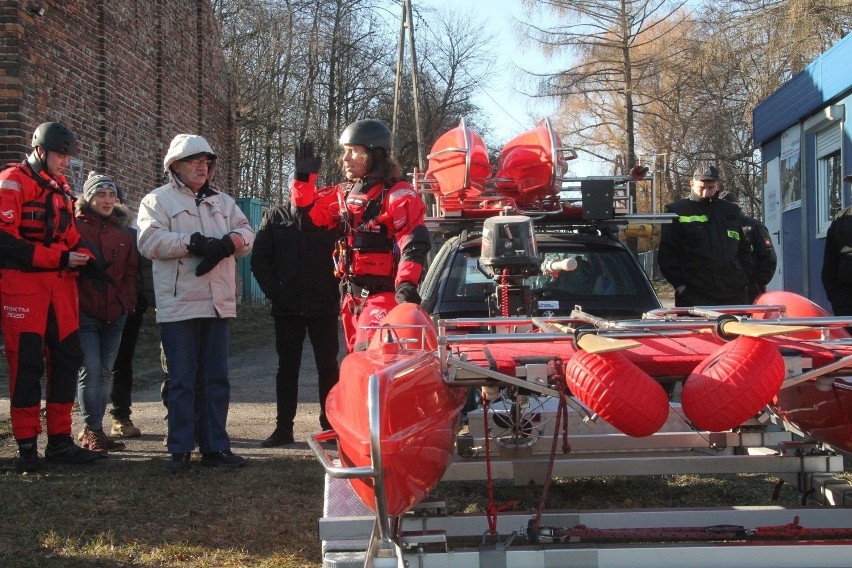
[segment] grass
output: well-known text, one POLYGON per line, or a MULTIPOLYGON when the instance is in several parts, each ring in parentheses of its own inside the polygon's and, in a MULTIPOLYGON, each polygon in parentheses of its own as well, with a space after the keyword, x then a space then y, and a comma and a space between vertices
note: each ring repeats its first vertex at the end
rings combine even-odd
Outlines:
MULTIPOLYGON (((580 510, 682 507, 712 507, 777 505, 790 506, 800 504, 801 496, 795 488, 785 484, 778 486, 778 479, 764 474, 729 474, 709 476, 689 475, 617 477, 556 478, 550 488, 545 509, 580 510), (777 500, 772 496, 777 487, 778 491, 777 500)), ((483 513, 487 505, 487 496, 482 482, 442 482, 436 490, 446 499, 448 510, 458 513, 483 513)), ((501 481, 494 484, 495 501, 499 503, 514 502, 512 510, 534 512, 538 510, 542 488, 538 486, 515 487, 511 482, 501 481)))
MULTIPOLYGON (((52 467, 34 474, 18 475, 12 470, 11 459, 0 460, 0 566, 22 567, 56 566, 90 568, 124 566, 248 567, 313 568, 321 566, 321 552, 316 530, 323 506, 323 474, 320 465, 312 457, 290 456, 251 461, 251 466, 235 471, 195 467, 185 476, 164 476, 161 460, 139 461, 108 461, 95 467, 52 467)), ((556 479, 550 489, 546 508, 571 510, 754 505, 797 505, 802 497, 789 485, 780 486, 777 502, 771 499, 778 480, 768 475, 736 475, 702 476, 658 476, 556 479)), ((271 342, 274 332, 268 309, 242 306, 232 331, 232 354, 271 342)), ((483 512, 487 504, 484 482, 440 483, 435 493, 446 499, 450 513, 483 512)), ((151 315, 142 329, 135 365, 140 385, 159 381, 159 334, 151 315)), ((495 483, 496 503, 515 501, 512 511, 536 511, 541 493, 541 486, 516 486, 506 482, 495 483)), ((0 440, 10 447, 9 421, 0 424, 0 440)))
POLYGON ((287 568, 319 566, 320 547, 315 528, 322 511, 323 475, 314 458, 288 457, 254 461, 251 466, 238 471, 196 467, 185 476, 164 476, 162 461, 102 463, 95 468, 53 467, 37 474, 19 475, 6 469, 0 478, 0 535, 0 565, 22 567, 53 566, 179 566, 198 567, 273 566, 287 568))

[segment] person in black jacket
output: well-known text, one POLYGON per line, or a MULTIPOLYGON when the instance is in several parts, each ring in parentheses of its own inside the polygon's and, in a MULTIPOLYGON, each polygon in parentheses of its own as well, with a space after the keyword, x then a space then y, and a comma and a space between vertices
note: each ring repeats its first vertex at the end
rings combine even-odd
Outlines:
MULTIPOLYGON (((760 221, 744 214, 741 209, 741 216, 740 221, 749 246, 750 254, 750 261, 748 267, 748 282, 747 289, 749 302, 753 303, 755 299, 766 291, 766 286, 774 276, 777 264, 777 258, 769 231, 760 221)), ((724 191, 718 196, 727 201, 737 204, 735 195, 728 191, 724 191)))
MULTIPOLYGON (((839 316, 852 315, 852 205, 841 211, 833 220, 827 232, 825 244, 823 265, 821 275, 822 282, 828 298, 831 303, 834 315, 839 316)), ((847 183, 852 183, 852 175, 848 175, 842 180, 847 183)))
POLYGON ((277 415, 275 431, 260 444, 264 447, 274 447, 293 443, 293 423, 297 409, 299 373, 304 339, 307 332, 311 342, 317 367, 321 413, 320 424, 324 430, 332 429, 325 415, 325 401, 330 390, 338 382, 339 372, 337 358, 339 349, 338 318, 340 307, 340 296, 337 279, 334 274, 332 254, 339 235, 335 231, 301 232, 291 215, 289 203, 266 211, 257 234, 250 262, 251 269, 262 291, 271 302, 276 334, 276 348, 279 360, 276 381, 277 415))
MULTIPOLYGON (((134 424, 131 418, 132 395, 134 375, 133 364, 137 343, 144 320, 144 316, 149 307, 155 307, 152 268, 152 262, 137 252, 137 260, 138 268, 136 286, 137 294, 136 309, 134 313, 128 314, 122 334, 115 361, 112 368, 112 387, 110 393, 112 423, 110 436, 125 438, 141 437, 141 429, 134 424)), ((118 202, 125 205, 125 198, 121 187, 116 186, 118 202)), ((138 234, 134 225, 127 228, 133 233, 134 243, 138 234)))
POLYGON ((748 303, 747 282, 750 251, 740 221, 740 209, 735 205, 717 197, 720 184, 718 169, 712 165, 697 168, 691 182, 690 196, 667 205, 666 212, 676 213, 679 217, 671 223, 662 226, 658 260, 662 274, 675 290, 675 305, 679 307, 692 306, 739 305, 748 303))

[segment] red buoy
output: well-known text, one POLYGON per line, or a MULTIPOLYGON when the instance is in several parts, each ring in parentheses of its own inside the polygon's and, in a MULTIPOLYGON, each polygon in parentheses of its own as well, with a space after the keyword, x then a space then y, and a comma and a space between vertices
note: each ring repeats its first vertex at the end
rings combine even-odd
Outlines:
POLYGON ((697 366, 685 382, 681 396, 682 409, 687 418, 700 430, 723 431, 738 426, 758 413, 779 391, 785 377, 785 365, 782 357, 775 347, 766 339, 741 336, 723 346, 697 366))
POLYGON ((608 423, 625 434, 636 437, 648 436, 658 431, 667 420, 669 410, 668 397, 662 386, 619 352, 593 353, 578 351, 565 365, 565 375, 567 383, 572 393, 608 423))

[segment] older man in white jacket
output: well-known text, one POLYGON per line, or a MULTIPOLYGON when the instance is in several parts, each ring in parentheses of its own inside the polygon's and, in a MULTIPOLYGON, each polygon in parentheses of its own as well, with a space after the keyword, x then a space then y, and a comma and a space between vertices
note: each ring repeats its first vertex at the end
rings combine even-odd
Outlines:
POLYGON ((169 368, 168 419, 168 448, 172 456, 167 468, 174 473, 189 469, 192 450, 199 446, 202 465, 239 467, 245 464, 244 458, 232 453, 226 426, 230 395, 228 372, 229 318, 236 317, 236 257, 247 255, 252 247, 254 234, 247 219, 230 196, 211 187, 217 158, 208 142, 199 135, 179 134, 172 141, 163 164, 170 181, 146 195, 141 202, 138 215, 138 243, 141 254, 152 260, 156 305, 156 319, 160 326, 163 345, 169 368))

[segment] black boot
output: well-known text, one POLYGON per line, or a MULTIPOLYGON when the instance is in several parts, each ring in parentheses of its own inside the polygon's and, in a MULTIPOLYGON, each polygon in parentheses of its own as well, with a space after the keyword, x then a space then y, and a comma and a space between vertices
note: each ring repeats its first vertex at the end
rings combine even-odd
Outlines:
POLYGON ((17 440, 19 449, 15 459, 15 468, 18 473, 31 472, 35 471, 41 468, 41 463, 38 452, 37 445, 37 437, 23 440, 17 440))
POLYGON ((274 431, 266 440, 262 441, 260 445, 263 447, 275 447, 294 443, 294 439, 292 429, 278 426, 274 431))
POLYGON ((171 459, 167 465, 167 469, 174 474, 189 470, 191 466, 191 452, 185 453, 172 453, 171 459))
POLYGON ((77 464, 90 463, 107 457, 107 453, 94 452, 76 445, 70 435, 48 435, 48 443, 45 450, 45 460, 57 463, 77 464))

